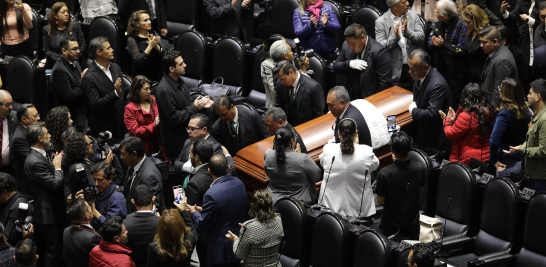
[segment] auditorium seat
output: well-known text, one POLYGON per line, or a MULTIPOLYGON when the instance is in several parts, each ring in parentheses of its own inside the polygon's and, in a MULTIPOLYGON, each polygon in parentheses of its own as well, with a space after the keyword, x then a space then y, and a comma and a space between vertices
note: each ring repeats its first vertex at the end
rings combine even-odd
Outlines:
POLYGON ((456 238, 444 239, 442 245, 442 249, 451 255, 446 259, 460 266, 467 266, 468 262, 476 259, 489 257, 496 255, 507 253, 511 248, 515 238, 516 226, 516 222, 520 201, 520 192, 516 185, 508 178, 496 178, 489 181, 484 190, 480 227, 478 234, 472 237, 466 236, 461 236, 456 238))
POLYGON ((204 79, 207 59, 208 59, 208 50, 206 37, 201 33, 195 30, 188 30, 179 35, 175 47, 176 50, 180 52, 183 59, 186 65, 185 74, 181 77, 184 81, 191 92, 196 91, 202 84, 204 79))
POLYGON ((326 64, 326 62, 319 54, 315 53, 313 57, 309 58, 309 69, 313 71, 313 72, 314 73, 309 76, 314 79, 316 82, 320 84, 324 92, 325 100, 326 98, 326 94, 329 89, 328 87, 327 89, 327 84, 326 79, 328 70, 326 64))
POLYGON ((351 20, 351 24, 353 23, 357 23, 361 25, 365 28, 367 35, 375 39, 375 21, 383 14, 380 10, 375 7, 371 6, 364 6, 359 8, 354 12, 351 20))
POLYGON ((425 179, 420 187, 419 200, 419 207, 421 212, 429 215, 425 213, 427 210, 427 200, 429 184, 429 177, 433 168, 432 160, 430 158, 427 153, 422 150, 416 148, 412 148, 410 152, 408 153, 408 157, 413 161, 418 162, 423 164, 427 168, 425 179))
POLYGON ((240 39, 233 37, 223 37, 216 44, 212 61, 212 79, 223 78, 223 85, 225 85, 233 87, 230 95, 234 100, 236 102, 242 102, 246 101, 246 98, 242 96, 242 87, 245 79, 246 61, 246 50, 244 44, 240 39))
POLYGON ((305 262, 309 255, 308 222, 306 209, 301 202, 292 197, 283 197, 275 203, 275 208, 281 215, 282 223, 284 231, 284 246, 281 252, 281 262, 284 261, 292 266, 299 264, 303 261, 305 262))
POLYGON ((257 52, 256 51, 255 58, 253 67, 252 80, 252 89, 247 97, 247 102, 259 109, 264 109, 266 105, 266 98, 265 89, 262 78, 261 73, 261 58, 264 54, 264 50, 261 46, 257 52))
POLYGON ((354 257, 353 266, 356 267, 368 266, 373 267, 387 267, 391 253, 391 249, 389 241, 380 231, 371 229, 363 232, 358 238, 356 243, 354 257))
POLYGON ((119 27, 113 19, 109 17, 96 17, 91 23, 89 27, 88 39, 86 40, 88 47, 87 51, 89 51, 89 46, 91 40, 97 37, 107 37, 110 44, 113 50, 114 57, 113 62, 118 63, 118 65, 122 66, 123 59, 119 57, 127 53, 125 47, 121 47, 120 31, 119 27))
POLYGON ((271 14, 271 34, 280 34, 284 37, 291 47, 294 47, 294 43, 293 39, 297 37, 294 32, 293 21, 292 19, 294 10, 298 8, 299 4, 297 0, 275 0, 272 7, 271 14))
POLYGON ((342 5, 339 3, 335 1, 331 0, 327 0, 323 2, 330 4, 332 6, 335 13, 338 21, 341 27, 341 29, 334 34, 336 42, 336 46, 341 49, 342 44, 345 39, 343 33, 346 27, 346 24, 345 11, 342 5))
POLYGON ((169 38, 177 36, 186 31, 195 29, 197 10, 197 5, 201 3, 196 1, 190 0, 164 0, 164 4, 165 12, 167 19, 167 27, 168 33, 166 37, 169 38))
POLYGON ((346 256, 348 233, 348 227, 346 222, 340 215, 329 212, 325 212, 318 216, 313 228, 310 266, 315 267, 347 266, 348 260, 346 256))
POLYGON ((38 71, 37 66, 34 64, 33 60, 25 56, 17 56, 10 61, 4 80, 4 89, 11 93, 14 103, 13 110, 16 110, 19 104, 27 103, 31 103, 35 105, 39 113, 44 114, 45 115, 53 107, 54 103, 48 103, 48 93, 45 85, 46 85, 45 75, 43 71, 38 71))
POLYGON ((43 52, 42 45, 43 47, 42 37, 43 35, 41 22, 39 13, 36 10, 32 9, 32 20, 33 28, 29 30, 29 37, 28 41, 31 45, 34 52, 34 58, 32 59, 36 60, 41 59, 43 56, 43 52))

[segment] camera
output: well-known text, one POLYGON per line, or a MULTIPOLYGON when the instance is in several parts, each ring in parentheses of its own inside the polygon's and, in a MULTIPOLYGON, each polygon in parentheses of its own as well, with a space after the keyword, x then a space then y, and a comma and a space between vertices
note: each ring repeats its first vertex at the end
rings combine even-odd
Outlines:
POLYGON ((76 164, 76 173, 79 179, 84 186, 83 187, 83 191, 85 202, 86 200, 89 204, 95 201, 96 194, 94 186, 90 185, 88 179, 87 175, 83 166, 81 163, 77 163, 79 164, 76 164))
POLYGON ((93 141, 92 142, 96 143, 98 147, 96 152, 96 156, 99 160, 103 160, 106 159, 102 157, 102 152, 105 152, 105 156, 107 156, 108 152, 108 150, 111 150, 113 154, 119 155, 121 149, 120 144, 109 145, 109 144, 104 141, 112 138, 112 133, 108 131, 103 131, 105 132, 100 132, 97 137, 91 137, 89 138, 93 141))
POLYGON ((27 204, 28 203, 20 203, 18 207, 19 212, 18 213, 18 217, 15 221, 15 225, 17 230, 20 231, 24 228, 25 231, 29 231, 31 226, 29 225, 31 224, 33 220, 32 216, 27 216, 31 210, 32 206, 31 205, 33 201, 31 201, 27 204))
POLYGON ((300 42, 298 38, 295 38, 294 40, 296 47, 296 57, 299 57, 300 60, 303 61, 304 57, 310 58, 313 57, 314 53, 313 49, 303 50, 303 49, 300 42))

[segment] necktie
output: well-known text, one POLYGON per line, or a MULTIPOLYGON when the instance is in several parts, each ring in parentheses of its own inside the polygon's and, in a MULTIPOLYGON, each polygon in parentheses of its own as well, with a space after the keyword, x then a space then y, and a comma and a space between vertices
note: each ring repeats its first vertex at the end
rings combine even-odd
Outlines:
POLYGON ((360 60, 362 59, 362 53, 360 53, 357 55, 357 59, 360 60))
POLYGON ((134 177, 133 178, 134 174, 134 168, 130 168, 128 172, 128 186, 129 184, 128 190, 130 190, 131 189, 134 177))
POLYGON ((233 137, 237 136, 237 131, 235 127, 235 123, 236 122, 232 121, 228 124, 230 131, 230 132, 233 137))
POLYGON ((289 86, 290 99, 292 103, 293 102, 295 97, 295 90, 293 86, 289 86))
POLYGON ((417 80, 416 85, 417 90, 419 90, 421 87, 421 80, 417 80))

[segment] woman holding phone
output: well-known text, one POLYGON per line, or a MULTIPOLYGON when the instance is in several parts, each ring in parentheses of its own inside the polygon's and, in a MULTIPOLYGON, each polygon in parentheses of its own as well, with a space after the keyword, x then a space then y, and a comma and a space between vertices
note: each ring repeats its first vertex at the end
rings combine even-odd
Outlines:
POLYGON ((32 11, 29 5, 22 3, 22 0, 5 0, 0 2, 0 15, 2 18, 2 26, 0 28, 2 59, 7 55, 12 56, 24 55, 33 58, 33 51, 32 44, 28 41, 29 37, 29 29, 33 28, 32 19, 32 11))

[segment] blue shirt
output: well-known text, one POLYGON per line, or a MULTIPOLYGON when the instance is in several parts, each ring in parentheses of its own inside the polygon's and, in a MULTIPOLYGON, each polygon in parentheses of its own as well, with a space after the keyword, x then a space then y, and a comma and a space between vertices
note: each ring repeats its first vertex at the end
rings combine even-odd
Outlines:
POLYGON ((125 219, 127 215, 126 202, 124 196, 121 192, 113 192, 118 186, 112 182, 105 192, 97 196, 95 202, 95 209, 101 213, 106 205, 108 205, 107 211, 105 215, 101 215, 98 219, 94 218, 91 223, 92 227, 97 230, 101 227, 105 220, 113 216, 121 216, 122 219, 125 219), (109 203, 107 203, 109 195, 113 194, 110 199, 109 203))
POLYGON ((507 154, 502 151, 505 150, 509 150, 509 146, 517 146, 522 144, 525 142, 528 125, 530 121, 530 117, 523 120, 518 120, 515 113, 506 109, 502 109, 498 114, 496 120, 490 139, 490 161, 493 165, 496 161, 503 163, 503 158, 508 158, 520 161, 523 160, 524 155, 519 153, 513 154, 507 154))

